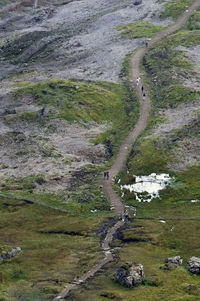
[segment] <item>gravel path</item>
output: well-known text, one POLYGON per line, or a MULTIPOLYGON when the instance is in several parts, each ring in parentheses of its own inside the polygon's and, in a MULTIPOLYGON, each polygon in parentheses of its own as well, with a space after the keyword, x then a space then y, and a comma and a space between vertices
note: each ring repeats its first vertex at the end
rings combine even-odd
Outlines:
MULTIPOLYGON (((145 53, 146 49, 144 48, 139 48, 132 57, 131 64, 131 75, 133 83, 139 98, 140 104, 140 116, 136 125, 132 132, 128 136, 124 141, 121 146, 117 157, 115 162, 109 171, 110 175, 110 179, 102 181, 103 190, 108 199, 110 200, 111 206, 115 208, 115 210, 118 214, 123 216, 124 212, 124 206, 121 199, 118 197, 113 188, 113 181, 115 177, 122 168, 125 162, 131 147, 136 138, 140 135, 145 128, 147 124, 148 119, 151 106, 150 98, 147 95, 144 101, 141 93, 141 89, 142 79, 140 85, 136 86, 136 78, 141 75, 140 62, 145 53)), ((53 299, 53 301, 60 300, 67 297, 70 291, 75 287, 83 283, 91 277, 92 277, 109 262, 114 259, 109 245, 112 240, 114 235, 118 229, 124 225, 124 220, 122 219, 117 222, 113 227, 109 229, 102 246, 105 254, 105 258, 98 264, 91 268, 91 270, 89 271, 80 278, 78 282, 67 285, 59 295, 53 299)), ((180 18, 171 26, 166 29, 160 33, 149 43, 149 47, 153 46, 161 39, 177 30, 184 24, 187 19, 200 4, 200 0, 196 0, 190 8, 188 8, 180 18)))

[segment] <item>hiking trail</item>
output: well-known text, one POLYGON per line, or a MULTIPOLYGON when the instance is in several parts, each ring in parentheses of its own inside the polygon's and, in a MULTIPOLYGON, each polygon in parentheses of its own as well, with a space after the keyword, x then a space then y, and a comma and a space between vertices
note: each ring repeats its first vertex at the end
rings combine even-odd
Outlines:
MULTIPOLYGON (((177 20, 175 23, 168 27, 153 38, 148 44, 148 48, 143 47, 139 48, 132 56, 131 61, 131 81, 135 89, 139 99, 140 109, 140 115, 138 120, 134 128, 123 142, 119 150, 119 152, 113 165, 109 171, 110 176, 108 180, 102 180, 101 184, 103 188, 103 190, 111 205, 119 216, 124 216, 125 207, 122 201, 118 196, 114 190, 113 186, 113 182, 115 178, 118 173, 123 167, 125 163, 130 150, 133 143, 136 139, 143 131, 146 127, 151 107, 150 99, 147 92, 144 101, 143 96, 141 90, 141 86, 144 85, 142 79, 140 67, 140 62, 145 53, 147 49, 150 48, 163 38, 172 33, 178 30, 186 21, 190 17, 194 10, 200 6, 200 0, 196 0, 177 20), (136 79, 141 76, 140 84, 136 85, 136 79)), ((102 248, 105 256, 98 264, 94 266, 86 273, 79 278, 79 280, 65 286, 65 287, 58 296, 53 299, 53 301, 59 300, 66 299, 70 291, 77 286, 82 284, 92 277, 109 262, 113 260, 112 251, 110 247, 113 237, 117 230, 122 227, 126 223, 123 217, 122 219, 116 222, 116 224, 109 229, 105 238, 102 244, 102 248)))

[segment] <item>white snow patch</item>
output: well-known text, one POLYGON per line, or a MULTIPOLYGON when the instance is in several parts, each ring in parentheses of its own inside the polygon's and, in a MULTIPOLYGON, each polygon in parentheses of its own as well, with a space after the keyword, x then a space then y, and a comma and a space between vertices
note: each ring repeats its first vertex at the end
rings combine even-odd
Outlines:
POLYGON ((195 200, 191 200, 191 203, 196 203, 200 201, 197 199, 195 200))
POLYGON ((93 209, 95 210, 89 210, 93 213, 94 213, 98 211, 97 209, 93 209))
MULTIPOLYGON (((169 174, 159 174, 153 173, 148 176, 136 176, 135 179, 135 184, 123 185, 121 185, 121 190, 126 189, 130 191, 135 193, 136 199, 140 202, 150 202, 155 198, 159 198, 159 191, 164 189, 166 186, 170 184, 171 180, 169 174)), ((122 196, 124 196, 124 194, 122 191, 122 196)))
POLYGON ((160 220, 161 223, 166 223, 166 221, 164 220, 160 220))

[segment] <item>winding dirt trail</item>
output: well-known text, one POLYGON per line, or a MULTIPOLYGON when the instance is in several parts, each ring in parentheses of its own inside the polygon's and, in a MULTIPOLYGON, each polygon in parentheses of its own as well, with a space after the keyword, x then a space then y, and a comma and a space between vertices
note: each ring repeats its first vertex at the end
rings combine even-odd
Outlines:
MULTIPOLYGON (((121 199, 118 197, 113 188, 113 181, 115 177, 118 173, 123 167, 125 163, 131 147, 133 143, 136 139, 143 131, 146 127, 151 107, 150 99, 147 94, 144 101, 143 99, 141 89, 141 85, 143 85, 140 67, 140 62, 145 53, 147 49, 145 48, 139 48, 133 55, 131 61, 131 80, 137 93, 139 98, 140 108, 140 115, 138 120, 134 128, 127 137, 122 144, 119 150, 119 152, 115 161, 109 172, 110 176, 109 180, 105 180, 101 182, 103 189, 104 193, 109 200, 111 205, 115 209, 116 213, 123 217, 125 209, 124 205, 121 199), (141 81, 139 85, 136 85, 136 81, 137 77, 141 77, 141 81)), ((66 286, 58 296, 53 299, 53 301, 59 300, 66 299, 70 291, 77 286, 80 285, 93 276, 109 262, 113 259, 112 251, 110 248, 110 244, 113 240, 113 236, 119 228, 121 228, 125 224, 124 217, 113 226, 109 229, 107 234, 102 244, 102 248, 104 252, 105 256, 103 260, 98 264, 94 266, 86 273, 81 277, 78 282, 74 282, 66 286)), ((163 38, 172 33, 178 30, 186 21, 191 15, 195 9, 200 6, 200 0, 196 0, 191 7, 189 7, 177 21, 172 25, 161 32, 154 38, 149 42, 149 48, 150 48, 163 38)))

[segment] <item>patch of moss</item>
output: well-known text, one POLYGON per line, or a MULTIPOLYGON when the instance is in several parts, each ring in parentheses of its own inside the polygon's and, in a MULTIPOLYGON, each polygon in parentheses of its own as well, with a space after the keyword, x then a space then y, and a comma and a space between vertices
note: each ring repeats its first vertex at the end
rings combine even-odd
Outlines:
POLYGON ((132 161, 131 161, 129 165, 131 175, 132 174, 139 175, 143 175, 150 174, 154 172, 159 173, 165 172, 168 170, 167 165, 167 161, 168 163, 170 153, 169 152, 162 143, 157 139, 147 139, 149 140, 144 140, 137 146, 136 144, 135 150, 135 154, 132 161))
POLYGON ((66 282, 71 282, 75 276, 80 276, 92 266, 98 262, 102 255, 99 245, 99 239, 94 231, 98 228, 105 218, 99 216, 91 217, 75 215, 73 216, 63 212, 54 210, 33 204, 28 204, 24 202, 23 206, 18 206, 18 201, 14 199, 8 199, 0 197, 0 231, 2 234, 0 238, 0 245, 10 249, 16 246, 20 246, 23 252, 23 256, 18 256, 2 264, 0 274, 0 288, 2 300, 52 300, 55 296, 63 287, 66 282), (12 211, 8 210, 11 206, 17 209, 12 211), (15 297, 18 296, 17 299, 11 299, 15 297))
POLYGON ((158 107, 175 106, 179 103, 194 100, 198 98, 200 94, 199 92, 191 88, 185 87, 182 83, 183 79, 186 79, 193 76, 193 64, 186 59, 183 52, 176 50, 176 47, 180 45, 187 47, 198 45, 200 40, 200 31, 195 30, 191 31, 186 30, 184 31, 180 31, 164 39, 157 44, 155 48, 150 49, 146 54, 143 59, 143 63, 144 69, 147 73, 146 83, 150 86, 151 92, 151 96, 154 102, 154 106, 158 107))
POLYGON ((45 182, 45 179, 43 175, 33 175, 35 176, 23 177, 13 177, 6 179, 1 179, 0 182, 1 190, 4 191, 8 191, 23 190, 27 190, 34 189, 36 185, 37 184, 41 184, 45 182))
MULTIPOLYGON (((198 239, 200 229, 198 225, 200 221, 196 221, 166 220, 166 224, 160 223, 159 219, 155 220, 135 220, 129 224, 130 230, 133 231, 136 226, 141 228, 152 240, 127 243, 116 252, 121 261, 110 264, 108 269, 91 280, 91 284, 87 286, 87 290, 79 287, 69 299, 70 301, 75 300, 80 300, 78 296, 81 296, 81 301, 92 300, 96 301, 103 300, 99 298, 99 295, 106 293, 120 298, 124 301, 135 300, 155 301, 164 300, 176 301, 181 299, 184 300, 196 300, 197 298, 199 283, 199 278, 191 275, 185 268, 188 259, 193 255, 200 256, 200 249, 198 239), (127 262, 127 257, 130 262, 135 262, 143 264, 146 281, 143 285, 133 289, 127 289, 117 284, 112 280, 112 276, 121 264, 121 262, 127 262), (184 259, 182 267, 172 271, 165 271, 159 268, 164 264, 166 258, 170 257, 179 255, 184 259), (175 228, 171 231, 172 226, 175 228), (189 287, 190 283, 191 289, 189 287)), ((183 215, 186 213, 184 206, 177 208, 165 206, 165 209, 161 207, 159 212, 161 217, 166 208, 173 214, 178 212, 183 215)), ((142 207, 147 207, 146 212, 151 208, 152 204, 138 204, 142 207)), ((154 210, 159 209, 158 203, 153 206, 154 210)))
POLYGON ((160 25, 154 25, 148 22, 147 22, 140 20, 139 21, 135 21, 134 23, 126 25, 121 25, 116 28, 121 31, 121 36, 126 37, 132 39, 134 38, 151 37, 155 36, 158 32, 162 31, 165 27, 160 25))
MULTIPOLYGON (((181 16, 186 9, 190 6, 191 6, 194 1, 195 0, 172 0, 166 3, 165 4, 165 8, 163 12, 161 14, 161 19, 165 19, 170 17, 174 20, 175 20, 180 16, 181 16)), ((165 2, 165 0, 161 0, 160 2, 165 2)))
MULTIPOLYGON (((18 90, 14 92, 13 96, 14 100, 23 97, 29 97, 34 100, 37 104, 49 106, 51 109, 51 117, 60 118, 64 119, 71 123, 75 121, 84 124, 89 123, 94 121, 99 124, 106 123, 108 124, 109 130, 100 135, 93 143, 105 143, 108 148, 110 156, 116 153, 121 142, 127 134, 130 128, 132 128, 136 121, 138 116, 137 99, 136 94, 124 84, 116 84, 105 82, 92 82, 54 79, 55 80, 45 81, 33 84, 24 82, 20 84, 20 86, 18 90)), ((32 121, 36 117, 35 114, 26 114, 21 115, 23 119, 32 121)))
POLYGON ((196 9, 198 10, 194 11, 192 15, 187 22, 187 24, 186 25, 189 30, 200 30, 200 9, 196 9))

